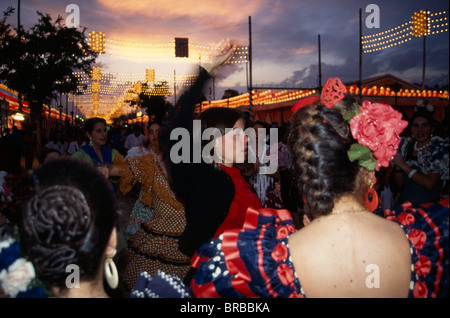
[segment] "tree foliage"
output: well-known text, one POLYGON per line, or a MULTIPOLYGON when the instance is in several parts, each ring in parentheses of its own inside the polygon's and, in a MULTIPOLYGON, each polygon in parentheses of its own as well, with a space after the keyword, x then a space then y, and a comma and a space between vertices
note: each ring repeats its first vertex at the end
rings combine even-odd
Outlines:
POLYGON ((169 87, 167 81, 162 81, 157 83, 156 83, 151 87, 146 83, 136 83, 134 91, 130 91, 129 93, 134 93, 134 96, 127 99, 131 106, 135 106, 139 108, 145 109, 146 113, 150 118, 154 115, 154 120, 162 121, 171 105, 171 103, 165 99, 169 92, 169 87))
POLYGON ((0 81, 10 88, 15 90, 29 102, 32 115, 36 123, 40 123, 43 104, 49 103, 60 94, 75 93, 79 86, 78 79, 74 72, 82 71, 88 74, 98 54, 91 51, 85 35, 86 28, 81 29, 65 26, 60 15, 54 22, 50 15, 37 12, 39 21, 26 31, 21 27, 14 27, 7 23, 8 16, 14 11, 9 7, 4 13, 3 18, 0 22, 0 81))
POLYGON ((233 89, 228 89, 224 91, 224 96, 223 94, 222 99, 224 99, 234 97, 240 95, 238 91, 233 89))
POLYGON ((48 103, 60 93, 66 93, 75 92, 78 86, 78 79, 75 75, 74 71, 83 71, 88 73, 98 54, 91 51, 86 41, 85 30, 80 31, 75 28, 66 27, 63 23, 63 19, 60 15, 54 22, 49 14, 44 14, 37 12, 39 17, 38 22, 28 30, 19 30, 6 23, 6 16, 2 21, 0 29, 3 33, 0 37, 4 37, 6 41, 0 48, 0 80, 6 83, 11 88, 20 92, 31 102, 48 103))

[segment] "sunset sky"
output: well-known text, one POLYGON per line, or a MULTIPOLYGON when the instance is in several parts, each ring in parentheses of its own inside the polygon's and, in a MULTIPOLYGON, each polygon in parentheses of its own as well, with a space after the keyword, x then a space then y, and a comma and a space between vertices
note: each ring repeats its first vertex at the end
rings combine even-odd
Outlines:
MULTIPOLYGON (((444 17, 448 18, 449 4, 447 0, 401 0, 397 1, 383 0, 374 1, 342 0, 231 0, 226 1, 212 0, 67 0, 21 0, 21 22, 26 29, 37 21, 37 11, 67 18, 66 7, 74 3, 80 8, 80 25, 86 28, 86 34, 91 31, 105 32, 107 39, 127 43, 153 45, 170 42, 176 37, 188 37, 190 44, 210 46, 224 38, 229 38, 241 46, 249 46, 249 15, 251 19, 253 53, 253 86, 278 87, 314 87, 318 85, 318 34, 321 39, 322 78, 339 77, 344 81, 357 80, 359 75, 359 9, 362 8, 363 35, 378 33, 410 21, 414 12, 425 9, 435 12, 447 11, 444 17), (364 11, 369 4, 376 4, 380 11, 380 28, 368 28, 365 21, 369 14, 364 11)), ((422 83, 422 38, 414 38, 409 42, 377 52, 363 54, 363 78, 389 73, 415 83, 422 83)), ((160 59, 133 61, 125 56, 114 56, 107 51, 96 60, 104 71, 124 74, 144 72, 146 68, 155 69, 156 73, 187 74, 195 68, 195 57, 184 63, 173 58, 165 60, 160 59)), ((445 32, 427 37, 426 85, 449 85, 449 33, 445 32)), ((244 63, 227 66, 215 83, 216 100, 220 98, 224 89, 231 88, 243 93, 247 91, 247 74, 244 63)), ((17 0, 1 0, 2 12, 9 6, 17 8, 17 0)), ((15 15, 7 21, 16 26, 17 19, 15 15)))

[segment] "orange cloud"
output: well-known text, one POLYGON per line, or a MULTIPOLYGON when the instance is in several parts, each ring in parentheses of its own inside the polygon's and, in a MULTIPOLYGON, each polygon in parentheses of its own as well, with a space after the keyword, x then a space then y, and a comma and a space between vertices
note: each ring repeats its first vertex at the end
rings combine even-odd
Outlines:
POLYGON ((188 17, 190 20, 202 23, 213 23, 217 25, 223 25, 233 23, 239 23, 243 22, 243 18, 250 16, 269 0, 246 1, 236 0, 223 1, 211 0, 205 0, 201 1, 195 0, 132 0, 128 1, 118 0, 96 0, 107 9, 117 14, 124 15, 138 14, 153 18, 169 20, 188 17))
POLYGON ((301 47, 293 50, 294 53, 297 54, 309 54, 313 53, 317 51, 317 47, 315 46, 309 46, 305 47, 301 47))

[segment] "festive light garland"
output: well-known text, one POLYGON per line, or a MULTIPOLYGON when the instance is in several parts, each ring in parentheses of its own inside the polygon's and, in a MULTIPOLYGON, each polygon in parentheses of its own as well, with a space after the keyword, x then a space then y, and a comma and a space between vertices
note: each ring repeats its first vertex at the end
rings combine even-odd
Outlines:
MULTIPOLYGON (((130 112, 135 109, 129 105, 130 101, 137 101, 137 96, 142 90, 143 83, 147 83, 148 87, 144 94, 156 96, 170 96, 174 94, 175 86, 180 88, 191 86, 195 81, 197 75, 186 75, 162 74, 153 69, 147 69, 142 73, 117 73, 103 72, 101 67, 93 67, 89 75, 83 72, 73 72, 78 78, 79 87, 77 96, 69 95, 69 99, 77 104, 77 108, 86 115, 90 109, 94 115, 116 116, 118 114, 130 112), (167 83, 163 88, 156 87, 155 83, 167 83)), ((134 42, 117 40, 107 38, 104 32, 90 32, 88 40, 91 49, 95 52, 134 61, 155 60, 165 60, 174 63, 198 63, 209 59, 208 53, 214 47, 189 43, 189 57, 183 58, 175 58, 175 41, 160 43, 134 42)), ((364 36, 361 39, 364 54, 386 49, 409 41, 414 37, 430 35, 448 32, 447 12, 432 13, 422 10, 413 14, 410 21, 380 33, 364 36)), ((252 91, 252 105, 270 105, 298 99, 314 94, 314 91, 279 91, 252 91)), ((436 97, 448 99, 448 92, 415 91, 401 90, 396 93, 387 88, 362 87, 362 95, 368 95, 413 97, 436 97)), ((209 107, 236 107, 250 105, 249 93, 245 93, 235 97, 202 103, 198 105, 203 110, 209 107)), ((248 53, 248 46, 239 46, 228 64, 247 63, 248 53)), ((359 88, 351 86, 347 88, 349 93, 359 93, 359 88)))
MULTIPOLYGON (((259 106, 276 104, 296 100, 315 94, 317 92, 314 90, 281 90, 283 91, 275 90, 276 91, 268 90, 259 90, 257 91, 252 91, 252 104, 255 106, 259 106)), ((196 112, 202 111, 207 109, 211 107, 221 107, 234 108, 242 106, 248 106, 250 102, 250 93, 245 93, 240 95, 229 98, 219 100, 209 101, 205 101, 201 103, 196 106, 196 112)))
MULTIPOLYGON (((204 59, 209 57, 208 54, 213 47, 214 46, 200 45, 192 43, 189 43, 189 57, 183 58, 175 58, 175 42, 157 43, 131 42, 116 40, 106 39, 105 44, 107 54, 116 57, 134 61, 155 60, 167 60, 172 63, 176 62, 187 63, 198 63, 200 59, 204 59)), ((236 48, 235 53, 228 63, 234 64, 239 63, 247 63, 248 48, 244 46, 240 46, 236 48)))
POLYGON ((380 51, 395 46, 400 45, 411 40, 416 37, 431 35, 448 32, 448 23, 447 12, 445 11, 434 13, 428 11, 422 10, 421 11, 414 13, 410 21, 385 31, 370 35, 362 36, 361 41, 363 53, 368 53, 380 51))

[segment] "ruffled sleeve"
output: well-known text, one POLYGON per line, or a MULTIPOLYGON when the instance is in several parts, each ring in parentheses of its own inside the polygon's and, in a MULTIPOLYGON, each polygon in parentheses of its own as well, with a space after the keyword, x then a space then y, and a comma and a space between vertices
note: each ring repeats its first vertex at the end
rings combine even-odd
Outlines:
POLYGON ((72 157, 79 160, 82 160, 92 165, 94 165, 92 158, 85 152, 81 149, 72 154, 72 157))
POLYGON ((129 158, 142 156, 147 154, 151 152, 144 147, 142 146, 135 146, 137 147, 133 147, 127 151, 126 159, 127 158, 129 158))
POLYGON ((136 171, 138 168, 136 167, 132 168, 123 157, 122 158, 114 161, 114 164, 118 167, 121 180, 120 185, 119 183, 119 188, 123 195, 125 195, 133 188, 136 183, 140 181, 137 176, 135 178, 136 171))
POLYGON ((435 173, 439 173, 441 176, 441 180, 445 181, 449 181, 449 139, 443 139, 439 137, 433 137, 429 152, 429 158, 427 166, 427 170, 435 173))
POLYGON ((385 210, 386 219, 399 223, 410 242, 411 250, 411 280, 409 297, 422 298, 448 297, 449 269, 448 261, 449 243, 449 201, 448 198, 437 203, 428 203, 415 208, 409 203, 404 203, 400 208, 395 211, 385 210))
POLYGON ((408 150, 412 141, 413 141, 411 137, 401 137, 401 142, 400 140, 398 152, 402 157, 406 158, 408 150))
POLYGON ((250 297, 262 297, 299 298, 304 296, 294 269, 289 251, 288 240, 289 236, 295 229, 290 213, 286 210, 260 209, 248 208, 245 224, 242 230, 227 231, 216 239, 202 246, 193 260, 193 266, 199 266, 191 285, 192 289, 196 297, 231 297, 235 298, 250 297))
POLYGON ((134 187, 136 183, 141 183, 146 191, 142 191, 140 197, 141 201, 150 206, 151 206, 152 200, 151 191, 155 166, 154 159, 151 154, 143 156, 124 159, 120 159, 114 164, 117 164, 119 168, 121 178, 120 185, 120 191, 125 195, 134 187))
POLYGON ((152 277, 146 272, 141 272, 135 285, 130 294, 130 298, 192 298, 192 291, 175 275, 167 274, 160 270, 158 270, 156 274, 152 277))
POLYGON ((113 164, 118 166, 120 171, 125 168, 126 162, 124 158, 117 150, 113 149, 112 152, 112 162, 113 164))

